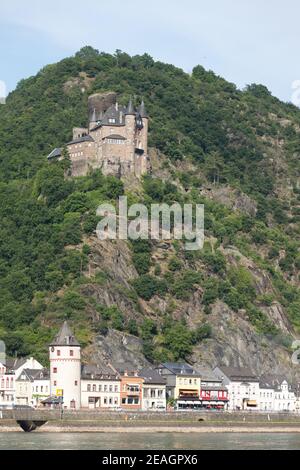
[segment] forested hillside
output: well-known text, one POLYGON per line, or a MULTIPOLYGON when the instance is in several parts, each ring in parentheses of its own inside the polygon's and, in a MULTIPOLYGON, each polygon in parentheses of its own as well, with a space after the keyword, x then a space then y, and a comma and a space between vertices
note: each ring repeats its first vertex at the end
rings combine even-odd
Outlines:
POLYGON ((243 91, 200 66, 196 66, 190 75, 171 65, 155 62, 149 55, 131 57, 120 51, 111 56, 86 47, 70 58, 44 68, 34 77, 21 81, 4 106, 0 106, 0 337, 5 340, 10 354, 25 355, 31 353, 41 360, 46 360, 48 342, 63 319, 68 317, 85 349, 86 357, 97 356, 100 343, 105 349, 106 358, 118 356, 118 337, 125 349, 134 343, 133 350, 123 353, 153 362, 183 359, 193 362, 224 363, 234 365, 249 365, 258 372, 274 370, 292 373, 291 343, 300 331, 299 249, 300 227, 300 110, 293 105, 280 102, 263 85, 250 85, 243 91), (138 102, 143 96, 150 116, 150 140, 153 175, 133 184, 95 172, 88 176, 70 180, 64 178, 65 162, 48 164, 46 156, 55 148, 71 139, 73 126, 85 125, 87 118, 87 99, 90 94, 104 91, 118 92, 120 104, 126 104, 131 94, 138 102), (205 250, 187 253, 180 242, 100 242, 95 238, 96 208, 101 202, 114 201, 124 193, 133 202, 184 202, 205 203, 205 250))

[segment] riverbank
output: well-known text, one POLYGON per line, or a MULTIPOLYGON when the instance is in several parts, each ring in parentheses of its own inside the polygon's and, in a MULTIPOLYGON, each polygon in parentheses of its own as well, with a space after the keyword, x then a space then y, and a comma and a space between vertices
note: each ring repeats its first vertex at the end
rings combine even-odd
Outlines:
MULTIPOLYGON (((280 423, 259 424, 249 423, 202 423, 197 425, 189 423, 170 424, 158 423, 153 424, 133 423, 113 425, 104 425, 88 423, 72 423, 72 424, 60 422, 53 422, 44 425, 36 430, 35 433, 122 433, 142 433, 146 434, 163 433, 168 433, 172 434, 181 433, 231 433, 240 434, 246 433, 250 434, 281 433, 285 433, 300 434, 300 424, 280 423)), ((22 429, 14 422, 3 423, 0 422, 0 433, 18 432, 23 433, 22 429)))
POLYGON ((21 428, 38 433, 131 433, 146 433, 150 434, 159 433, 259 433, 300 433, 300 414, 276 413, 276 414, 245 412, 236 413, 182 412, 148 413, 120 412, 99 412, 83 410, 77 411, 66 411, 62 412, 55 410, 14 410, 1 412, 0 427, 0 433, 23 432, 21 428))

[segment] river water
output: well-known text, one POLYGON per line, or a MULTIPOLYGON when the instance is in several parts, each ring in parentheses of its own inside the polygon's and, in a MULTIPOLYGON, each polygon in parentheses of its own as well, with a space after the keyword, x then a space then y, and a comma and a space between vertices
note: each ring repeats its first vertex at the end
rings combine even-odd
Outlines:
POLYGON ((184 434, 182 433, 158 433, 154 434, 132 433, 53 433, 39 432, 35 433, 10 432, 6 433, 0 433, 0 449, 19 450, 52 450, 56 449, 67 450, 137 450, 141 449, 148 450, 179 450, 183 449, 190 450, 236 450, 240 449, 245 450, 251 449, 266 450, 300 450, 300 433, 280 434, 275 433, 257 434, 242 434, 220 433, 216 434, 210 433, 205 434, 199 433, 184 434))

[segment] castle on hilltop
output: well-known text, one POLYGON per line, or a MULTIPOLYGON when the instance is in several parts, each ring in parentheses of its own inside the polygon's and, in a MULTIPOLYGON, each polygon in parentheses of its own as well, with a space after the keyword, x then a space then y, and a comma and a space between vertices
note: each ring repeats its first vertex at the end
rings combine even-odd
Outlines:
MULTIPOLYGON (((133 175, 139 178, 150 171, 150 163, 148 155, 148 128, 149 118, 143 101, 136 110, 131 99, 126 107, 118 104, 116 93, 102 93, 90 96, 88 102, 88 126, 84 128, 77 127, 73 129, 73 140, 66 144, 71 162, 71 176, 84 176, 94 169, 100 169, 104 175, 113 175, 119 177, 133 175)), ((63 158, 63 148, 55 148, 48 157, 49 161, 63 158)))

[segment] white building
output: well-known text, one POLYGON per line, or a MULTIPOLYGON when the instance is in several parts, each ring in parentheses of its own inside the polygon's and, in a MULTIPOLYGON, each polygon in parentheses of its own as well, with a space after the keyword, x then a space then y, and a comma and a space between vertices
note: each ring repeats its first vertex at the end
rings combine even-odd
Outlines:
POLYGON ((295 393, 292 389, 285 377, 281 376, 273 375, 266 375, 261 378, 260 390, 261 396, 261 410, 271 411, 278 412, 295 412, 296 410, 297 398, 295 393), (271 404, 271 398, 272 400, 272 407, 271 404))
POLYGON ((214 369, 214 373, 221 379, 228 390, 228 399, 229 397, 228 409, 233 411, 236 410, 259 410, 260 400, 259 380, 249 369, 245 368, 225 367, 221 366, 214 369))
POLYGON ((39 370, 44 369, 42 365, 32 357, 28 358, 23 358, 19 359, 13 358, 8 358, 2 357, 2 361, 0 363, 0 406, 10 407, 15 404, 16 396, 16 379, 21 373, 25 369, 39 370))
POLYGON ((16 390, 15 403, 18 405, 27 405, 35 407, 38 407, 41 401, 48 397, 50 392, 50 384, 49 371, 45 369, 38 370, 24 369, 17 378, 15 382, 16 384, 16 390))
POLYGON ((142 410, 147 411, 166 410, 166 379, 161 376, 157 371, 150 369, 145 368, 139 372, 139 376, 143 378, 144 382, 142 388, 142 410))
POLYGON ((81 350, 80 345, 73 334, 67 322, 64 322, 63 326, 49 347, 50 359, 50 392, 52 397, 62 397, 63 407, 67 409, 80 409, 81 405, 81 350))
POLYGON ((81 404, 82 408, 97 409, 112 409, 120 407, 120 393, 121 381, 118 375, 109 367, 102 366, 102 367, 91 365, 83 366, 81 380, 81 404))
POLYGON ((260 385, 260 389, 259 410, 261 411, 265 411, 270 412, 274 411, 274 398, 275 392, 273 387, 261 381, 260 385))

